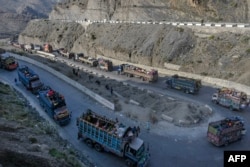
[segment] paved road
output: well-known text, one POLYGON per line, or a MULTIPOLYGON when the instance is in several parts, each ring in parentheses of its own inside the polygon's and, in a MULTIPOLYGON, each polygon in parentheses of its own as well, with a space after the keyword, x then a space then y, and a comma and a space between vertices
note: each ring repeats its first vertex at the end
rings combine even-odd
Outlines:
MULTIPOLYGON (((178 136, 178 131, 176 136, 173 135, 165 136, 149 133, 143 130, 140 137, 150 144, 151 160, 150 166, 153 167, 165 166, 182 167, 191 166, 196 167, 204 167, 208 166, 221 167, 223 166, 223 150, 250 150, 250 146, 248 142, 250 138, 249 132, 242 140, 227 147, 217 148, 206 141, 206 131, 204 128, 204 133, 198 138, 188 136, 183 138, 178 136)), ((122 159, 108 153, 99 153, 89 148, 82 142, 76 139, 77 129, 75 125, 75 118, 88 108, 90 108, 100 113, 108 116, 112 118, 118 117, 123 122, 134 126, 135 123, 102 106, 81 93, 73 87, 63 82, 56 77, 41 69, 28 64, 24 62, 20 62, 20 64, 26 64, 29 66, 41 76, 41 80, 55 89, 61 92, 65 96, 68 107, 73 113, 72 122, 67 126, 59 129, 59 133, 66 139, 70 141, 77 149, 87 155, 90 159, 94 161, 98 167, 123 167, 124 163, 122 159)), ((144 87, 147 87, 154 91, 157 91, 162 94, 169 94, 178 98, 183 96, 186 100, 189 100, 201 102, 209 102, 218 114, 223 115, 231 115, 236 113, 210 103, 210 93, 213 88, 207 87, 203 88, 199 96, 188 95, 174 90, 166 90, 162 91, 164 77, 162 78, 159 83, 149 87, 148 84, 137 83, 136 79, 132 79, 131 83, 135 84, 139 84, 144 87)), ((23 85, 19 84, 17 87, 31 102, 39 110, 41 114, 53 123, 41 109, 36 98, 30 92, 26 91, 23 85)), ((0 70, 0 78, 14 85, 14 78, 17 76, 16 71, 11 72, 0 70)), ((250 112, 248 111, 236 114, 245 118, 246 125, 247 129, 250 129, 249 121, 250 119, 250 112)))

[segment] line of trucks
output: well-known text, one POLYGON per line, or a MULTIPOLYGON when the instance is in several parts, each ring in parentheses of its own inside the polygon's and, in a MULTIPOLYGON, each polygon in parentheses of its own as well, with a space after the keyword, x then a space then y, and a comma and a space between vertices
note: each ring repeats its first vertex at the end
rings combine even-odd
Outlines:
MULTIPOLYGON (((145 167, 149 162, 150 153, 146 148, 143 140, 138 137, 133 128, 129 127, 97 114, 90 110, 87 110, 87 112, 77 119, 78 135, 78 139, 83 138, 86 142, 88 146, 92 146, 98 151, 104 151, 111 152, 117 156, 125 158, 126 165, 130 167, 145 167)), ((70 121, 71 117, 71 113, 67 108, 65 98, 60 94, 48 86, 44 86, 44 85, 40 80, 39 75, 27 66, 22 65, 18 69, 18 77, 20 82, 29 90, 38 97, 40 105, 51 118, 57 123, 62 126, 67 125, 70 121)))
MULTIPOLYGON (((149 163, 150 155, 148 150, 145 146, 144 140, 138 138, 138 134, 134 129, 116 121, 114 121, 98 114, 88 109, 87 111, 77 118, 78 135, 78 139, 83 139, 87 145, 98 151, 107 151, 125 159, 127 166, 145 167, 149 163)), ((51 118, 60 125, 66 125, 70 122, 72 113, 67 109, 66 103, 64 97, 59 93, 49 87, 44 85, 40 80, 39 75, 34 72, 33 70, 26 66, 19 66, 17 72, 19 81, 29 90, 38 97, 40 105, 51 118)), ((230 117, 225 119, 209 123, 207 133, 207 137, 208 141, 217 146, 222 146, 240 140, 245 135, 246 131, 243 120, 239 117, 230 117)), ((233 110, 242 110, 249 102, 245 93, 237 91, 234 89, 224 88, 220 88, 217 93, 214 93, 212 97, 212 101, 223 106, 228 107, 233 110)), ((201 81, 189 78, 182 77, 175 75, 168 78, 166 83, 169 87, 180 90, 186 93, 190 93, 194 94, 198 93, 201 86, 201 81)), ((127 64, 120 65, 118 70, 119 74, 124 74, 131 77, 130 75, 144 77, 143 80, 153 81, 157 81, 158 77, 157 71, 149 71, 127 64), (150 78, 147 78, 143 75, 150 76, 150 78)), ((101 61, 106 62, 103 58, 101 61)))
MULTIPOLYGON (((249 100, 244 92, 239 92, 233 89, 226 88, 222 88, 212 95, 212 102, 219 105, 227 107, 231 110, 236 110, 241 111, 245 109, 249 104, 249 100)), ((201 81, 202 80, 174 75, 167 78, 166 82, 166 86, 170 88, 180 90, 186 93, 191 94, 198 94, 202 86, 201 81)), ((89 65, 92 67, 96 67, 102 70, 107 71, 112 71, 114 68, 112 62, 108 60, 101 58, 97 59, 90 57, 85 56, 82 52, 78 54, 71 52, 71 53, 66 50, 62 48, 57 50, 60 55, 89 65)), ((119 75, 120 74, 125 75, 129 77, 136 77, 140 78, 145 81, 152 82, 156 82, 158 79, 158 71, 153 69, 149 70, 143 69, 133 65, 127 64, 120 64, 117 71, 119 75)), ((43 48, 44 52, 52 53, 54 48, 49 44, 44 44, 42 48, 43 48)), ((38 45, 28 44, 32 48, 38 45)), ((12 43, 15 47, 15 45, 20 46, 19 44, 12 43)))
POLYGON ((23 66, 18 67, 17 74, 18 72, 18 78, 20 82, 24 85, 27 90, 29 90, 38 97, 40 105, 51 118, 57 123, 62 126, 62 125, 66 125, 70 122, 71 118, 71 113, 68 109, 65 100, 64 96, 59 93, 48 86, 45 86, 41 81, 39 75, 35 73, 32 69, 27 66, 21 65, 23 66))

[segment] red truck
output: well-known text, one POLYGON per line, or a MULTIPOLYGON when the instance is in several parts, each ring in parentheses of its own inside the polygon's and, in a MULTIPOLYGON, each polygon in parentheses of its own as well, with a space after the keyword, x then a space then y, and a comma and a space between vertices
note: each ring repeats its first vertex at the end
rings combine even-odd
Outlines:
POLYGON ((209 123, 208 127, 207 136, 208 141, 215 145, 215 146, 219 146, 228 145, 228 144, 239 140, 243 137, 246 132, 242 118, 235 116, 236 117, 231 117, 227 118, 217 121, 209 123))

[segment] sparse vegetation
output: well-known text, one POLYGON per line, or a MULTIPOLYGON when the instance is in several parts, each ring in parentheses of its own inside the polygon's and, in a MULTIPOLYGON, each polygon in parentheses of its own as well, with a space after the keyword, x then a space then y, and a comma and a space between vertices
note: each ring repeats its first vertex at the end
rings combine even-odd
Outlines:
MULTIPOLYGON (((1 146, 0 150, 1 154, 0 158, 7 160, 11 156, 5 154, 4 149, 9 150, 14 153, 11 157, 19 156, 19 152, 23 152, 22 156, 23 158, 19 160, 19 166, 24 166, 22 165, 28 163, 24 162, 32 157, 36 163, 50 167, 55 166, 56 165, 51 162, 55 162, 58 164, 56 166, 66 166, 83 167, 84 165, 80 163, 77 157, 79 156, 72 147, 65 148, 61 147, 68 143, 63 141, 57 133, 57 130, 42 118, 38 114, 33 108, 29 106, 27 102, 22 95, 11 88, 11 87, 0 82, 0 103, 1 101, 0 110, 0 132, 1 143, 10 143, 1 146), (41 149, 41 145, 50 145, 54 147, 49 150, 49 153, 45 152, 41 149), (52 161, 51 158, 47 160, 48 154, 56 159, 56 161, 52 161), (33 145, 28 150, 26 144, 36 144, 38 145, 33 145), (39 156, 35 156, 34 152, 36 152, 39 151, 39 156), (11 140, 8 139, 10 134, 11 131, 11 140), (27 155, 27 150, 31 151, 27 155)), ((4 162, 2 165, 5 166, 4 162)))

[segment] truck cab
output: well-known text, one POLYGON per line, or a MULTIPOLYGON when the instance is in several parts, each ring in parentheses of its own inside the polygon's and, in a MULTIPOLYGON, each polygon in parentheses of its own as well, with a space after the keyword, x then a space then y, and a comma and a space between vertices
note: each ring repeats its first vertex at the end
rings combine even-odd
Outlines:
POLYGON ((144 167, 149 163, 149 159, 150 155, 147 150, 147 153, 146 150, 144 142, 139 138, 135 138, 132 142, 127 145, 126 144, 124 156, 128 158, 125 161, 127 166, 131 166, 144 167))

